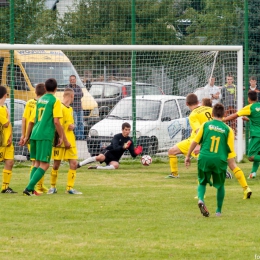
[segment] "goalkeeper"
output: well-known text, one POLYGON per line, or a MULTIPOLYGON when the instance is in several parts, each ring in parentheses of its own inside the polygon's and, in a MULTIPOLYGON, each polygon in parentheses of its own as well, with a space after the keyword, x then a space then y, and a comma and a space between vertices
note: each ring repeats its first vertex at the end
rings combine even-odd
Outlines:
POLYGON ((130 124, 126 122, 122 124, 122 133, 116 134, 113 138, 110 145, 105 148, 98 156, 91 157, 79 163, 78 164, 77 168, 79 168, 87 164, 89 164, 97 161, 101 163, 105 162, 107 166, 99 166, 97 165, 93 166, 89 166, 88 169, 104 169, 106 170, 111 169, 109 170, 118 169, 119 167, 119 161, 122 156, 127 149, 130 152, 131 156, 135 158, 137 155, 141 154, 143 149, 142 146, 137 146, 135 149, 131 139, 129 136, 131 128, 130 124))

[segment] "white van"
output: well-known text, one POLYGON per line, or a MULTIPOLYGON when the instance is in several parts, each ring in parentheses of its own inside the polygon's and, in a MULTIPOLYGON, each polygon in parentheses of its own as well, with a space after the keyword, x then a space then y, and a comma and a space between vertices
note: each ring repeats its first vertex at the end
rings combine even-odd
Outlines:
MULTIPOLYGON (((157 154, 155 153, 166 151, 176 143, 188 137, 190 133, 188 118, 190 111, 186 104, 186 98, 181 96, 165 95, 148 95, 146 96, 136 96, 136 132, 137 144, 143 146, 143 153, 146 154, 157 154)), ((91 155, 99 154, 102 149, 109 145, 114 135, 121 132, 121 127, 124 122, 128 122, 133 128, 132 111, 132 97, 128 97, 120 100, 106 118, 97 123, 90 129, 88 139, 87 138, 88 150, 91 155)))
MULTIPOLYGON (((15 50, 14 53, 14 98, 26 101, 35 97, 35 86, 39 83, 44 82, 49 78, 55 78, 58 83, 58 90, 56 96, 61 99, 62 99, 64 89, 69 83, 69 75, 75 75, 77 79, 77 84, 82 88, 84 95, 82 102, 84 113, 84 124, 87 131, 92 125, 100 120, 99 117, 98 105, 94 99, 84 86, 77 72, 67 56, 61 50, 15 50)), ((10 51, 6 50, 0 50, 0 84, 7 87, 8 93, 10 93, 11 77, 10 51)))

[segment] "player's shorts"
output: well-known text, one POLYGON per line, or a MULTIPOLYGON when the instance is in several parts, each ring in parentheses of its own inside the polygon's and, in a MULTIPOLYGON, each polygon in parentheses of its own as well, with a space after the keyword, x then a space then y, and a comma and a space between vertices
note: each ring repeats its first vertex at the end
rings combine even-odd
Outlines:
POLYGON ((76 146, 72 148, 66 149, 63 147, 53 147, 52 152, 52 159, 55 160, 66 160, 66 161, 70 159, 78 159, 76 146))
POLYGON ((13 159, 14 159, 14 147, 12 143, 10 146, 4 147, 0 147, 0 162, 2 162, 2 161, 10 159, 10 160, 13 159))
POLYGON ((30 140, 31 149, 30 150, 30 157, 38 161, 49 163, 51 158, 52 152, 52 148, 53 142, 48 140, 30 140))
MULTIPOLYGON (((28 142, 27 146, 29 153, 30 151, 30 144, 28 142)), ((32 161, 36 160, 35 159, 31 157, 31 154, 30 156, 30 160, 32 161)))
MULTIPOLYGON (((188 138, 188 139, 183 140, 176 144, 176 145, 182 153, 183 154, 186 156, 190 147, 191 143, 192 143, 192 139, 188 138)), ((198 157, 198 155, 196 155, 192 152, 191 156, 192 155, 194 157, 198 157)))
POLYGON ((260 153, 260 138, 258 137, 251 137, 249 143, 248 155, 249 157, 257 155, 260 153))
POLYGON ((103 162, 99 162, 101 163, 105 162, 107 166, 108 165, 109 165, 110 162, 113 161, 119 162, 119 159, 115 156, 108 150, 104 150, 100 153, 104 155, 105 155, 105 160, 103 162))
POLYGON ((204 156, 199 156, 198 163, 198 180, 200 184, 205 185, 209 183, 212 187, 211 176, 213 181, 213 185, 216 189, 224 185, 226 177, 227 161, 224 161, 217 158, 215 158, 204 156))

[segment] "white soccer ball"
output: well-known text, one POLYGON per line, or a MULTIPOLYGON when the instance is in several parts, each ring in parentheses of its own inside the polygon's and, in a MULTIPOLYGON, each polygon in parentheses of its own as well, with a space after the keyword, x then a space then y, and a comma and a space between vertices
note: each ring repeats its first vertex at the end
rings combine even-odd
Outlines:
POLYGON ((144 155, 141 157, 141 161, 142 165, 147 166, 149 166, 152 162, 152 158, 148 155, 144 155))

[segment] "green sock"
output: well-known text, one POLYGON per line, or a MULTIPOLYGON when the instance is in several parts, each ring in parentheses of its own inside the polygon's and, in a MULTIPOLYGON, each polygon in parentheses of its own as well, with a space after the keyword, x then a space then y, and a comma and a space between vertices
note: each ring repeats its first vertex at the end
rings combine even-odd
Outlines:
POLYGON ((224 185, 223 185, 217 189, 217 207, 216 212, 222 213, 221 212, 223 203, 225 195, 225 192, 224 185))
POLYGON ((199 184, 198 187, 197 191, 198 189, 198 199, 204 201, 204 197, 206 190, 206 185, 203 185, 199 184))
POLYGON ((255 155, 254 158, 254 162, 260 162, 260 155, 255 155))
POLYGON ((33 191, 35 186, 37 182, 41 179, 45 172, 42 168, 38 168, 34 173, 32 178, 31 178, 29 183, 27 187, 26 187, 28 191, 33 191))
POLYGON ((31 180, 35 172, 38 168, 37 167, 33 167, 31 170, 30 175, 30 180, 31 180))
POLYGON ((255 172, 256 173, 259 167, 259 165, 260 163, 255 161, 254 160, 252 168, 251 173, 255 172))

